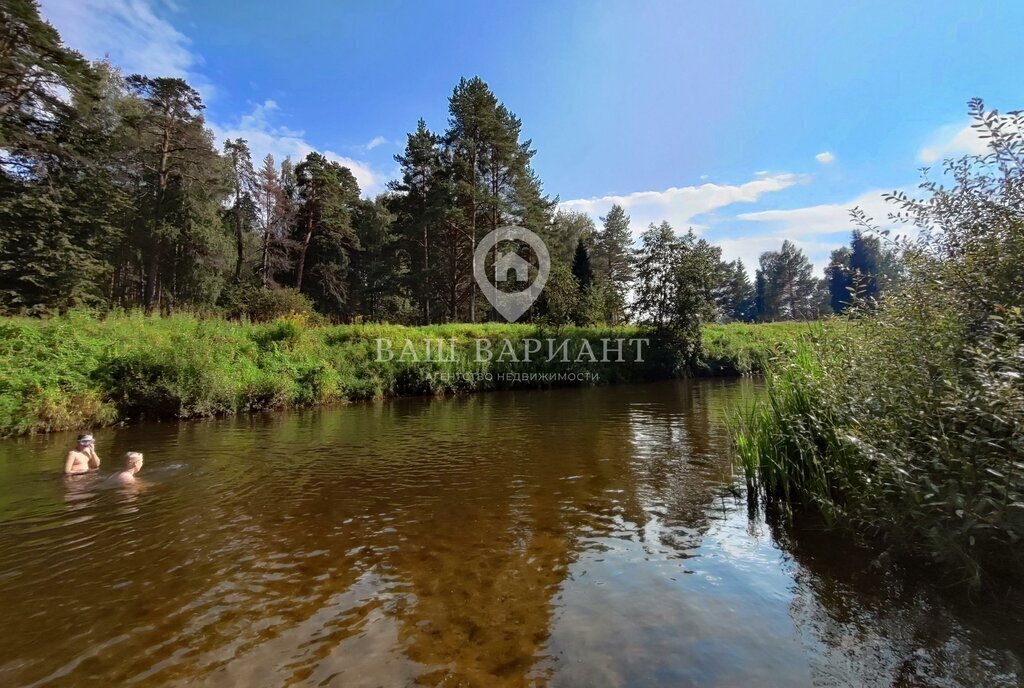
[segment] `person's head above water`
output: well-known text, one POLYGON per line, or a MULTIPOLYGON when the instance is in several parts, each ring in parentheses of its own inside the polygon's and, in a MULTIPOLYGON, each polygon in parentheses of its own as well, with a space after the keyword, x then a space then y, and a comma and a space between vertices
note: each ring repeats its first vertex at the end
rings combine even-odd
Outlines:
POLYGON ((143 464, 143 454, 139 452, 129 452, 124 455, 124 470, 136 473, 140 470, 143 464))
POLYGON ((78 435, 76 446, 67 452, 64 465, 64 473, 68 475, 88 472, 99 468, 101 461, 95 447, 95 441, 92 434, 86 432, 78 435))

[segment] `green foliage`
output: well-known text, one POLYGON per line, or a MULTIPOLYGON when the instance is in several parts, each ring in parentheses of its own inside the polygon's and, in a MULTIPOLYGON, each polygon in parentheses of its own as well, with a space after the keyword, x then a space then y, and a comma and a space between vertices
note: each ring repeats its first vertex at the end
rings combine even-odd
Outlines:
POLYGON ((39 15, 38 3, 34 0, 8 0, 0 5, 0 163, 10 171, 35 175, 42 160, 58 154, 63 142, 59 133, 75 108, 62 95, 66 93, 75 98, 86 96, 94 83, 95 76, 80 55, 64 46, 56 30, 39 15))
POLYGON ((700 328, 702 323, 711 322, 719 317, 718 297, 722 289, 723 279, 721 249, 696 236, 691 230, 679 238, 667 221, 657 225, 652 224, 641 236, 641 245, 636 254, 636 294, 633 305, 634 316, 638 321, 654 328, 666 342, 673 342, 674 351, 668 358, 686 369, 696 364, 701 356, 700 328))
POLYGON ((353 305, 356 312, 369 321, 401 322, 413 319, 413 305, 404 290, 408 270, 409 258, 405 252, 397 249, 401 239, 394 230, 394 218, 388 209, 388 198, 380 197, 376 202, 360 201, 356 208, 355 221, 357 239, 362 250, 356 253, 353 260, 353 305))
POLYGON ((716 303, 722 320, 726 322, 753 322, 756 317, 756 296, 754 287, 751 283, 745 267, 741 260, 737 260, 727 263, 723 262, 720 267, 721 272, 720 283, 716 293, 716 303))
MULTIPOLYGON (((776 363, 769 378, 766 400, 748 413, 739 427, 739 449, 753 490, 771 500, 802 501, 816 508, 839 524, 877 537, 897 551, 936 562, 969 583, 1014 583, 1024 572, 1024 437, 1024 279, 1020 269, 1024 248, 1024 115, 986 112, 979 101, 971 101, 971 115, 993 152, 946 163, 947 185, 924 179, 922 200, 898 193, 888 197, 917 228, 916 237, 898 242, 906 265, 906 278, 873 308, 864 309, 842 327, 832 327, 826 341, 785 363, 776 363)), ((871 230, 870 221, 859 212, 854 215, 865 231, 871 230)))
POLYGON ((104 401, 91 375, 98 367, 104 348, 102 342, 93 338, 87 324, 92 322, 87 315, 76 315, 53 323, 48 327, 39 327, 36 321, 25 319, 9 319, 0 324, 0 396, 0 434, 19 434, 38 431, 46 432, 72 427, 82 427, 95 422, 108 422, 116 416, 114 405, 104 401))
POLYGON ((818 281, 813 275, 813 267, 801 249, 787 239, 779 250, 762 253, 756 279, 757 289, 755 300, 756 306, 756 318, 761 321, 792 320, 812 320, 818 317, 818 281))
POLYGON ((581 294, 578 285, 568 265, 560 261, 554 261, 551 266, 547 282, 536 305, 533 310, 539 312, 538 321, 551 326, 558 327, 574 323, 580 311, 581 294))
POLYGON ((853 230, 850 247, 843 247, 832 252, 830 263, 826 270, 830 307, 836 313, 842 313, 852 305, 871 308, 900 278, 900 265, 897 252, 890 247, 883 246, 880 238, 860 230, 853 230))
POLYGON ((315 151, 300 161, 264 159, 257 172, 246 139, 230 139, 218 150, 204 119, 201 95, 183 79, 135 74, 124 77, 108 63, 89 64, 65 46, 31 0, 16 0, 0 6, 0 224, 0 313, 46 315, 78 308, 211 312, 221 303, 230 317, 270 318, 283 311, 264 293, 247 295, 251 283, 270 290, 286 285, 306 295, 318 312, 334 322, 472 322, 497 317, 480 294, 473 276, 473 254, 480 237, 502 226, 521 225, 543 237, 553 262, 573 270, 579 293, 568 303, 559 292, 529 311, 526 319, 553 324, 624 324, 633 287, 640 298, 636 312, 643 323, 678 329, 678 341, 696 342, 699 322, 750 320, 750 286, 741 265, 723 264, 718 249, 690 234, 677 238, 670 228, 664 256, 649 246, 637 262, 628 217, 621 206, 612 206, 598 230, 586 212, 558 210, 531 166, 535 151, 522 134, 523 124, 480 77, 461 78, 448 98, 448 124, 442 133, 432 133, 421 119, 397 160, 402 174, 376 200, 364 200, 351 170, 315 151))
POLYGON ((296 224, 293 230, 293 239, 297 247, 294 287, 309 296, 320 312, 339 318, 351 316, 349 274, 353 253, 360 248, 353 224, 353 210, 359 199, 359 188, 354 176, 349 169, 313 151, 296 168, 298 203, 296 224))
POLYGON ((308 297, 294 289, 287 288, 271 289, 246 285, 240 285, 226 290, 222 301, 226 316, 237 318, 246 318, 254 322, 265 322, 293 314, 312 315, 313 307, 308 297))
POLYGON ((737 323, 705 325, 702 329, 702 348, 701 355, 694 369, 696 373, 710 375, 741 375, 766 372, 771 361, 786 361, 795 355, 798 348, 803 344, 819 341, 829 333, 835 325, 828 321, 814 324, 785 322, 756 324, 737 323))
POLYGON ((402 168, 402 178, 389 186, 399 193, 386 201, 395 217, 398 245, 409 259, 410 271, 406 286, 418 305, 418 322, 469 320, 479 320, 483 304, 472 276, 473 251, 477 241, 487 233, 504 225, 519 225, 546 235, 555 204, 543 194, 540 182, 531 167, 531 141, 521 139, 522 122, 504 106, 481 78, 461 79, 449 98, 449 124, 443 135, 432 134, 421 120, 416 131, 408 136, 406 151, 395 158, 402 168))
MULTIPOLYGON (((101 319, 80 311, 48 319, 8 318, 0 323, 0 436, 80 428, 144 416, 189 418, 405 394, 451 394, 514 386, 543 387, 559 384, 604 384, 641 381, 689 372, 679 352, 696 350, 696 343, 673 340, 674 332, 652 333, 636 327, 580 327, 519 324, 437 325, 412 328, 394 325, 322 325, 309 315, 292 311, 269 322, 237 322, 180 315, 165 317, 112 313, 101 319), (581 341, 585 340, 600 360, 604 339, 650 337, 643 361, 636 361, 634 347, 624 346, 622 362, 592 362, 581 341), (546 361, 545 353, 523 361, 523 339, 570 339, 564 360, 546 361), (456 341, 454 361, 426 360, 426 339, 456 341), (492 341, 493 358, 479 363, 476 359, 477 338, 492 341), (377 337, 395 341, 393 355, 377 361, 377 337), (502 354, 502 340, 510 340, 519 360, 502 354), (405 340, 409 340, 418 360, 402 355, 405 340), (596 376, 565 379, 568 374, 596 376)), ((714 355, 693 371, 703 374, 741 374, 756 369, 760 350, 776 349, 798 334, 781 326, 711 325, 705 333, 707 350, 714 355)), ((258 291, 266 295, 284 291, 258 291)))
POLYGON ((629 225, 630 219, 622 207, 616 204, 609 211, 607 216, 600 218, 603 226, 597 236, 595 246, 596 270, 604 286, 605 298, 604 321, 617 324, 626 320, 626 305, 628 292, 634 278, 634 252, 632 246, 633 241, 629 225))
POLYGON ((578 239, 572 263, 572 273, 581 291, 585 291, 592 285, 594 278, 594 273, 592 268, 588 248, 582 239, 578 239))

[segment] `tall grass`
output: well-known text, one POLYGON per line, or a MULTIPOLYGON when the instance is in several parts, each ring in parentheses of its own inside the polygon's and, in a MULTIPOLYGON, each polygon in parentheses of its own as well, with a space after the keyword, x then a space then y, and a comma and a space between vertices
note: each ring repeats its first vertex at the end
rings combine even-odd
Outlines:
MULTIPOLYGON (((81 428, 141 417, 189 418, 398 395, 453 394, 501 388, 572 383, 566 375, 584 376, 576 384, 606 384, 642 381, 666 376, 679 370, 671 361, 674 352, 660 350, 656 336, 640 361, 633 360, 633 349, 625 347, 625 362, 593 363, 575 358, 585 338, 600 357, 602 338, 652 337, 635 327, 542 329, 530 324, 458 324, 409 327, 376 324, 325 326, 296 315, 261 324, 201 318, 186 314, 153 318, 139 313, 115 313, 99 319, 82 311, 51 319, 7 318, 0 321, 0 436, 81 428), (499 360, 497 345, 491 362, 475 361, 476 339, 499 341, 506 338, 518 347, 525 338, 570 339, 570 363, 534 356, 531 362, 499 360), (456 341, 455 361, 400 360, 404 341, 412 341, 418 357, 424 360, 426 339, 456 341), (394 342, 394 360, 377 360, 377 338, 394 342)), ((757 370, 761 351, 781 351, 807 327, 715 325, 704 328, 704 358, 689 364, 696 373, 734 375, 757 370)))
POLYGON ((746 474, 750 496, 786 507, 798 504, 816 510, 834 524, 870 536, 895 552, 939 563, 947 573, 972 585, 1014 583, 1024 571, 1024 437, 1020 431, 1024 424, 1024 315, 1018 309, 988 323, 986 334, 964 348, 950 342, 968 335, 956 322, 944 322, 938 312, 909 314, 893 304, 882 315, 830 329, 828 340, 799 346, 794 357, 773 360, 766 375, 766 391, 760 401, 739 416, 736 435, 738 452, 746 474))
POLYGON ((774 358, 787 359, 801 342, 816 341, 826 334, 829 325, 821 322, 778 322, 753 324, 741 323, 717 324, 704 325, 702 332, 702 351, 694 372, 710 375, 744 375, 764 372, 765 362, 774 358))
POLYGON ((641 381, 667 375, 669 352, 659 352, 656 337, 640 362, 634 359, 633 347, 624 348, 624 362, 592 363, 586 357, 576 360, 583 339, 601 356, 601 340, 647 336, 636 327, 539 329, 533 325, 487 323, 408 327, 372 324, 335 326, 318 325, 299 315, 260 324, 200 318, 185 314, 154 318, 137 313, 120 313, 98 318, 82 312, 49 319, 7 318, 0 321, 0 435, 11 435, 79 428, 146 416, 189 418, 407 394, 451 394, 501 388, 575 383, 598 384, 641 381), (530 362, 499 359, 497 342, 492 361, 476 361, 475 340, 510 340, 521 353, 522 340, 528 338, 571 340, 569 363, 534 355, 530 362), (424 361, 426 340, 455 341, 455 361, 424 361), (377 361, 377 338, 394 341, 394 359, 377 361), (412 342, 420 362, 400 359, 405 340, 412 342))
POLYGON ((791 357, 766 364, 765 383, 767 392, 763 402, 742 410, 739 420, 742 431, 737 438, 738 452, 744 467, 751 492, 756 495, 759 488, 769 500, 788 503, 804 498, 814 501, 825 515, 832 516, 836 509, 841 490, 839 470, 847 465, 848 448, 836 430, 837 424, 831 408, 823 402, 823 392, 818 385, 822 366, 808 344, 800 344, 791 357))

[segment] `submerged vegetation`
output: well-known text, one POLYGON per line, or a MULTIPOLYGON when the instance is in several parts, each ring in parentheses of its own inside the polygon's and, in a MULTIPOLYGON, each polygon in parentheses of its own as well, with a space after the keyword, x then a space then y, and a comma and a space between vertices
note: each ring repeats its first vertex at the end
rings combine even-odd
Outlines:
MULTIPOLYGON (((767 377, 767 396, 741 420, 737 445, 755 498, 816 509, 836 524, 873 536, 896 552, 931 560, 970 584, 1011 583, 1024 573, 1024 286, 1024 115, 986 112, 980 101, 971 101, 971 114, 991 153, 948 162, 942 176, 948 186, 926 179, 921 186, 923 200, 897 193, 889 197, 901 220, 912 222, 916 235, 898 242, 907 269, 903 283, 882 300, 862 300, 845 326, 834 327, 816 347, 801 345, 794 357, 775 361, 767 377)), ((855 212, 856 219, 870 229, 870 220, 855 212)))

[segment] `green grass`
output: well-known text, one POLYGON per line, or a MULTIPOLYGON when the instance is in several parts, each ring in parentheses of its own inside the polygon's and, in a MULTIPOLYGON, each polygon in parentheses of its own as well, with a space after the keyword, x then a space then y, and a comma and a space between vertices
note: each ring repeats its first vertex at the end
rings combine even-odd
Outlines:
POLYGON ((766 362, 780 357, 788 358, 802 342, 816 341, 826 333, 828 325, 820 323, 779 322, 775 323, 753 324, 738 323, 706 325, 703 329, 703 354, 695 372, 699 374, 720 375, 741 375, 764 372, 766 362))
POLYGON ((738 453, 747 477, 749 497, 789 510, 793 506, 819 511, 831 524, 915 562, 931 562, 954 583, 1016 587, 1024 570, 1024 443, 1019 430, 1024 413, 1021 379, 1024 368, 1024 313, 1014 311, 989 321, 985 334, 974 341, 964 356, 948 341, 957 337, 957 324, 942 325, 939 317, 904 319, 896 329, 884 317, 830 325, 827 338, 800 343, 792 356, 774 359, 767 369, 764 395, 738 415, 735 431, 738 453))
MULTIPOLYGON (((575 360, 583 339, 601 356, 601 339, 647 336, 634 326, 545 329, 529 324, 460 324, 408 327, 378 324, 319 326, 298 315, 262 325, 189 316, 151 317, 139 313, 115 314, 99 319, 82 312, 50 319, 4 318, 0 323, 0 434, 5 436, 91 427, 142 417, 191 418, 400 395, 443 395, 513 387, 545 387, 560 384, 608 384, 643 381, 667 376, 666 357, 655 339, 643 362, 634 361, 631 348, 624 349, 626 362, 596 363, 575 360), (548 361, 536 354, 530 362, 498 359, 497 344, 493 361, 476 363, 475 340, 504 338, 519 346, 525 338, 571 339, 570 362, 548 361), (400 360, 404 341, 413 341, 419 359, 425 358, 423 339, 456 341, 454 362, 400 360), (395 360, 377 361, 377 338, 393 340, 395 360), (567 381, 565 375, 594 376, 567 381)), ((807 325, 718 325, 705 328, 705 356, 692 369, 697 374, 736 375, 758 370, 761 360, 785 349, 808 332, 807 325)))
POLYGON ((842 431, 843 426, 821 385, 824 367, 822 351, 806 341, 798 344, 788 357, 776 359, 768 365, 764 376, 766 393, 751 406, 740 410, 737 418, 736 439, 739 457, 744 469, 750 495, 786 505, 802 501, 810 502, 831 522, 842 516, 849 483, 863 469, 853 460, 860 455, 851 444, 851 437, 842 431))

